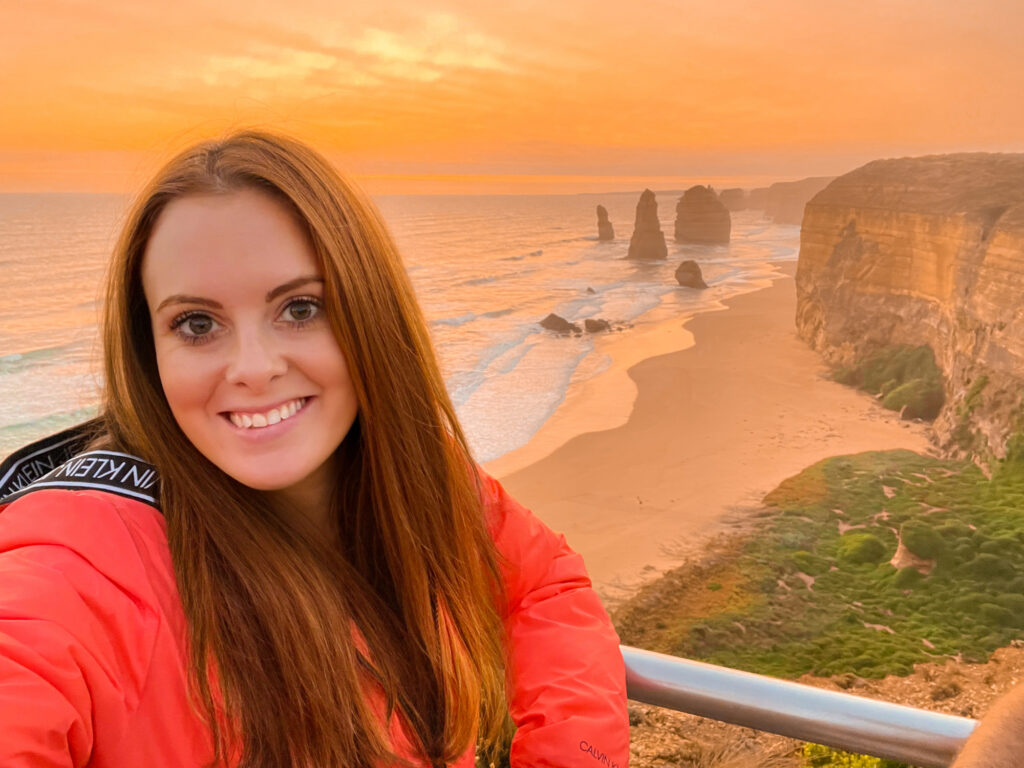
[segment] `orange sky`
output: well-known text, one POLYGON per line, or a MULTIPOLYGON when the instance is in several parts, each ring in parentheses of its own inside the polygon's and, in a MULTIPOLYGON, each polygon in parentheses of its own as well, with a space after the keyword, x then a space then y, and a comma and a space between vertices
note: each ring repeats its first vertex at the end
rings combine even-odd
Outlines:
POLYGON ((130 191, 142 182, 158 161, 183 144, 237 126, 262 125, 308 139, 377 191, 597 191, 638 188, 655 176, 663 189, 674 181, 738 177, 752 185, 766 180, 841 173, 876 157, 964 150, 1024 151, 1024 68, 1019 61, 1024 19, 1018 0, 746 0, 553 0, 521 2, 379 0, 374 4, 344 0, 173 0, 170 12, 137 0, 8 0, 0 8, 0 191, 130 191))

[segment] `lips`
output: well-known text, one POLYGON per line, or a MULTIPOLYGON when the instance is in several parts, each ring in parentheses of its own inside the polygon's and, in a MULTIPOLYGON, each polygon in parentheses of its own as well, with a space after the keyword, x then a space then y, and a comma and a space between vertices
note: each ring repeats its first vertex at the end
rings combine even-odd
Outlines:
POLYGON ((309 398, 296 398, 280 405, 263 411, 229 411, 224 414, 238 429, 259 429, 274 425, 293 417, 306 406, 309 398))

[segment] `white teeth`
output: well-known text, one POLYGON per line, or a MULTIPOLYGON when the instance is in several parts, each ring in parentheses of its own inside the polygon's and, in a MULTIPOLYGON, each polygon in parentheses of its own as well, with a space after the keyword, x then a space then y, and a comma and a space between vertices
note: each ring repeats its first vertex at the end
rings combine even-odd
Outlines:
POLYGON ((306 403, 306 398, 300 398, 273 409, 264 414, 256 413, 251 414, 229 412, 228 417, 236 427, 244 429, 253 428, 261 428, 276 424, 295 415, 306 403))

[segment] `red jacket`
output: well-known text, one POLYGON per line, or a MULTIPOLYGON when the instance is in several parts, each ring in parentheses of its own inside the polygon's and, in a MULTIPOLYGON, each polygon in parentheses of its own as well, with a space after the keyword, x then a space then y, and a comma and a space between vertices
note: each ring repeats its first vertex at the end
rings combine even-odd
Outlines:
MULTIPOLYGON (((176 586, 162 514, 151 505, 102 491, 36 490, 0 508, 0 761, 2 768, 42 768, 52 766, 198 768, 211 760, 210 735, 186 698, 186 624, 176 586)), ((497 481, 484 477, 487 512, 497 548, 509 564, 502 569, 508 598, 503 610, 509 648, 510 712, 518 728, 512 747, 512 765, 593 768, 625 768, 629 757, 624 670, 616 635, 587 576, 580 556, 528 511, 508 496, 497 481)), ((455 764, 460 768, 473 766, 471 751, 455 764)))

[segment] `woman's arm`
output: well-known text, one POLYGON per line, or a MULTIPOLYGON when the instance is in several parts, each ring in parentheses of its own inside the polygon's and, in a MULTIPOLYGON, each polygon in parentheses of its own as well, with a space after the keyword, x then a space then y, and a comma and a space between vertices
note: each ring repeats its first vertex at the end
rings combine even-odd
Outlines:
POLYGON ((1016 768, 1024 764, 1024 684, 1019 684, 993 706, 968 740, 951 768, 1016 768))
POLYGON ((511 498, 494 479, 482 476, 496 543, 502 558, 506 589, 506 634, 509 647, 509 683, 510 713, 517 727, 511 750, 511 765, 536 767, 627 768, 629 753, 629 729, 626 708, 625 673, 617 635, 587 575, 581 557, 569 548, 563 536, 556 534, 511 498))
POLYGON ((88 765, 95 751, 113 745, 123 737, 128 713, 134 708, 147 671, 155 623, 120 579, 131 558, 132 541, 113 507, 98 497, 61 491, 31 493, 0 512, 0 764, 6 768, 64 768, 88 765))

